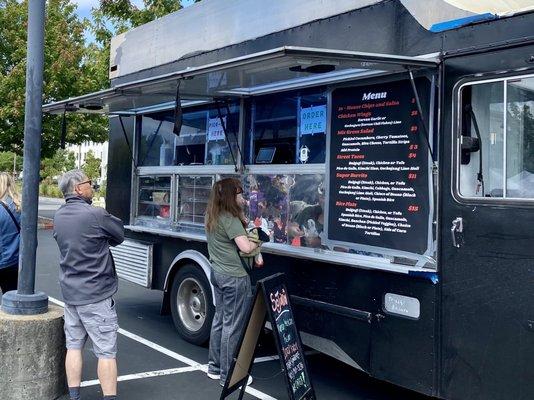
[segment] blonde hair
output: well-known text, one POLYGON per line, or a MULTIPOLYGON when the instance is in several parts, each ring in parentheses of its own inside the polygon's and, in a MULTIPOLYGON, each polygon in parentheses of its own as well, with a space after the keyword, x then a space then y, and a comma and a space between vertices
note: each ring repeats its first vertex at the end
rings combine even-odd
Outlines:
POLYGON ((15 184, 15 183, 10 174, 3 172, 0 175, 0 200, 4 200, 7 198, 11 198, 11 199, 15 205, 17 211, 21 211, 21 197, 15 184))

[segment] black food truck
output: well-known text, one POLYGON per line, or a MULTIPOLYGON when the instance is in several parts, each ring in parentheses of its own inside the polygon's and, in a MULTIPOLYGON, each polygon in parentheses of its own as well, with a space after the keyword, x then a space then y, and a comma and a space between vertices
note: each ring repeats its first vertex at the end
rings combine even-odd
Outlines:
POLYGON ((161 312, 170 312, 180 336, 196 344, 207 342, 214 308, 203 222, 207 199, 214 180, 234 175, 243 181, 250 225, 261 227, 271 238, 263 247, 265 268, 253 271, 255 279, 278 272, 285 272, 303 343, 381 380, 444 399, 534 399, 534 183, 534 13, 527 10, 504 15, 472 13, 438 0, 428 2, 355 0, 231 1, 207 0, 117 36, 111 42, 110 89, 66 100, 48 99, 43 111, 60 115, 65 112, 109 114, 108 210, 124 220, 128 239, 113 252, 120 277, 165 293, 161 312))

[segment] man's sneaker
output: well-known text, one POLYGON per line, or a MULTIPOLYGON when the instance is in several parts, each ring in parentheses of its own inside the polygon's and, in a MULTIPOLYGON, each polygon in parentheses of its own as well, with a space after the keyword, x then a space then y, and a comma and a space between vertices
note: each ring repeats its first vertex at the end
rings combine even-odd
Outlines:
POLYGON ((220 380, 220 374, 213 373, 207 372, 207 376, 211 379, 216 380, 220 380))

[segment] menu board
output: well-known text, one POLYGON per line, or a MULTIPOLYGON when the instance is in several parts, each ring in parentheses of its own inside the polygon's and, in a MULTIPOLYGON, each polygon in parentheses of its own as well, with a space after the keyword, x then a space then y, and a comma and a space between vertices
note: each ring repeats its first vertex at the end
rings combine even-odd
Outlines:
POLYGON ((265 293, 268 299, 268 309, 274 327, 273 332, 276 336, 279 349, 281 363, 284 367, 288 385, 294 399, 312 398, 306 395, 312 391, 310 380, 306 369, 304 356, 289 301, 289 296, 285 284, 281 283, 275 286, 271 286, 263 282, 265 293))
MULTIPOLYGON (((429 202, 428 147, 410 80, 398 81, 366 86, 341 88, 332 92, 332 104, 329 170, 329 202, 327 236, 329 241, 380 247, 419 254, 424 254, 428 246, 429 202)), ((420 99, 428 99, 429 85, 422 79, 418 84, 420 99)))

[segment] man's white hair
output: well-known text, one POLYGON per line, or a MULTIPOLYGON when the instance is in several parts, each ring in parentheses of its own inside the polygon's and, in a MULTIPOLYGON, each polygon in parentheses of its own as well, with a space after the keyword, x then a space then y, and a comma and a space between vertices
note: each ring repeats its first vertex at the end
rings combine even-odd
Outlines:
POLYGON ((83 181, 88 180, 84 172, 78 169, 74 169, 66 172, 60 177, 58 181, 58 185, 64 197, 74 194, 74 189, 76 185, 83 181))

